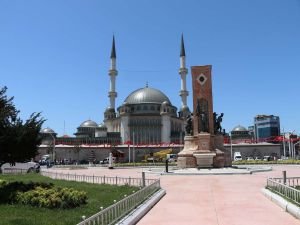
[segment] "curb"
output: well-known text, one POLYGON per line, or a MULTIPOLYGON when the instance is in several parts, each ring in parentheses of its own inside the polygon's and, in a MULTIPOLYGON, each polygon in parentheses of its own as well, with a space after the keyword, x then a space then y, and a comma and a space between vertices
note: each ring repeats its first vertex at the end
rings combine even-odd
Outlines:
POLYGON ((167 192, 163 189, 161 189, 153 195, 152 195, 150 199, 146 200, 144 203, 139 206, 129 214, 116 224, 117 225, 132 225, 137 224, 137 222, 145 216, 151 209, 166 193, 167 192))
POLYGON ((289 202, 282 197, 264 188, 261 190, 264 195, 273 202, 279 206, 287 212, 289 213, 298 219, 300 219, 300 208, 294 204, 290 202, 289 202))

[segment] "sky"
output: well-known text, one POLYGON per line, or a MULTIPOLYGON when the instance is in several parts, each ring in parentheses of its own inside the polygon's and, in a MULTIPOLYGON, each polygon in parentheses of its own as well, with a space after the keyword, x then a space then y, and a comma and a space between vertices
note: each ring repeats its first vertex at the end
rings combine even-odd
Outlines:
POLYGON ((108 105, 110 55, 113 35, 115 35, 116 45, 118 75, 116 79, 116 106, 121 105, 129 94, 135 90, 146 86, 147 81, 149 86, 160 90, 168 96, 174 106, 181 107, 179 69, 180 39, 183 32, 185 44, 187 66, 189 70, 187 77, 188 104, 191 109, 192 96, 190 66, 212 65, 214 111, 224 114, 222 125, 228 132, 238 125, 247 127, 253 125, 254 116, 260 114, 271 114, 279 116, 282 130, 300 134, 299 98, 300 74, 300 0, 243 0, 185 0, 126 0, 87 0, 0 0, 0 87, 7 86, 7 96, 14 96, 14 102, 24 120, 33 112, 41 112, 46 121, 43 127, 50 127, 60 136, 65 134, 72 135, 83 121, 90 119, 102 124, 104 110, 108 105))

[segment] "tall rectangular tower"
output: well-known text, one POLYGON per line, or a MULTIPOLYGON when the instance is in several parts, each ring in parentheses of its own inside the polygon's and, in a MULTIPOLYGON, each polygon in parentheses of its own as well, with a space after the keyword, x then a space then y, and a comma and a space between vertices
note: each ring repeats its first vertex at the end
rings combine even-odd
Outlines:
POLYGON ((203 133, 207 133, 214 134, 213 108, 212 85, 212 79, 211 75, 212 67, 211 65, 206 65, 204 66, 192 66, 191 69, 192 78, 193 92, 193 105, 194 113, 193 111, 194 117, 194 134, 203 133))

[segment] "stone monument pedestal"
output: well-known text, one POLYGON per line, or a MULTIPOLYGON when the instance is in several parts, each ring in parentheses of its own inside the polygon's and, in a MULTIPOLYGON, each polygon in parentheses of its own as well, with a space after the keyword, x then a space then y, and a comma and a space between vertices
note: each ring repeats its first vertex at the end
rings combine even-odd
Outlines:
POLYGON ((216 155, 216 153, 210 152, 206 153, 197 153, 193 155, 196 159, 197 163, 197 167, 200 168, 209 168, 213 167, 213 160, 216 155))
POLYGON ((187 168, 209 168, 213 167, 217 168, 221 168, 225 166, 232 166, 229 162, 227 155, 223 147, 223 135, 212 135, 208 133, 200 133, 195 136, 185 136, 184 141, 184 149, 178 154, 177 165, 180 169, 187 168))

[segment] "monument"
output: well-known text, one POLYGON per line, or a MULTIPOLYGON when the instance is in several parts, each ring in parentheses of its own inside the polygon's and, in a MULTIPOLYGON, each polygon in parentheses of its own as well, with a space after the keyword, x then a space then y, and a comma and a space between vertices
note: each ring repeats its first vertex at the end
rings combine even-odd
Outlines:
POLYGON ((193 113, 187 117, 185 130, 186 132, 184 139, 184 148, 178 155, 177 167, 182 168, 201 168, 218 167, 231 166, 231 160, 230 153, 226 151, 223 145, 223 132, 221 124, 224 113, 219 115, 213 111, 212 84, 212 78, 211 73, 212 67, 210 64, 205 66, 191 66, 193 97, 193 113))

